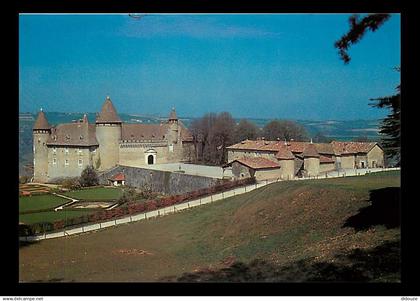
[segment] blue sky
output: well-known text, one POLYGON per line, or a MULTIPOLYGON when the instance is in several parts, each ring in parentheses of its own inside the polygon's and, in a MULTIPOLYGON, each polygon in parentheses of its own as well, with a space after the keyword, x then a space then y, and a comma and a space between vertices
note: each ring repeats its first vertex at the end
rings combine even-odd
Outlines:
POLYGON ((334 119, 344 120, 382 118, 388 111, 368 107, 370 98, 393 94, 401 76, 392 68, 400 65, 400 17, 397 13, 376 32, 368 32, 364 38, 348 52, 352 59, 349 65, 344 65, 332 44, 348 30, 348 14, 204 14, 164 15, 146 15, 138 21, 126 15, 21 15, 19 19, 19 88, 21 112, 37 112, 41 107, 46 111, 75 112, 98 112, 106 96, 110 96, 119 112, 130 113, 167 115, 173 105, 180 116, 198 117, 207 112, 229 111, 234 117, 309 119, 317 120, 334 119))

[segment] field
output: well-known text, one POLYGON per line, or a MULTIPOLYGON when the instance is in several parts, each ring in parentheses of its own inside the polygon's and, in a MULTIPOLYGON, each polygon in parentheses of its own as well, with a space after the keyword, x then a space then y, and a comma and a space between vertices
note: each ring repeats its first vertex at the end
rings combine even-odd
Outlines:
POLYGON ((63 193, 65 195, 76 199, 85 200, 113 200, 117 199, 121 196, 123 192, 121 188, 117 188, 105 187, 103 188, 91 188, 79 190, 63 193))
MULTIPOLYGON (((49 222, 86 215, 92 213, 94 209, 53 211, 54 208, 70 201, 51 194, 40 195, 27 197, 19 197, 19 221, 27 224, 31 224, 41 222, 49 222), (21 214, 33 210, 45 210, 45 212, 37 212, 21 214)), ((114 200, 118 198, 122 195, 122 188, 91 188, 63 193, 63 194, 77 199, 89 201, 99 201, 114 200)))
POLYGON ((355 177, 318 180, 296 181, 275 183, 251 192, 179 213, 155 219, 123 225, 84 235, 48 240, 21 246, 19 252, 19 276, 21 282, 50 281, 54 282, 161 281, 360 281, 400 282, 400 247, 399 193, 400 179, 399 171, 355 177))
POLYGON ((35 210, 48 209, 52 209, 63 204, 68 202, 69 200, 64 199, 51 194, 42 194, 44 195, 39 195, 27 197, 19 197, 19 212, 21 213, 26 211, 35 210))

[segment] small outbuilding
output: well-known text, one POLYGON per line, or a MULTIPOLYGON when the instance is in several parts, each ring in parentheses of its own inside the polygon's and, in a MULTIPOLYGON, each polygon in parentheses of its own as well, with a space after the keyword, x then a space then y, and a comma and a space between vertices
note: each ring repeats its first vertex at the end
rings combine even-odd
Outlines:
POLYGON ((121 186, 125 185, 125 175, 122 173, 118 173, 112 177, 108 179, 110 183, 110 185, 117 186, 121 186))
POLYGON ((265 158, 259 157, 252 158, 246 157, 236 159, 229 163, 225 166, 232 166, 232 173, 234 178, 238 179, 245 178, 254 177, 258 180, 275 179, 280 177, 280 167, 279 163, 273 161, 265 158))

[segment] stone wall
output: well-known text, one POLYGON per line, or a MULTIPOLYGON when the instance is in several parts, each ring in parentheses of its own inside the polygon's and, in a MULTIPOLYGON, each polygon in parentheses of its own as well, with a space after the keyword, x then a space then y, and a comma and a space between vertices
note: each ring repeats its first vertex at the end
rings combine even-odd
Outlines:
POLYGON ((281 167, 280 170, 280 179, 287 180, 293 179, 295 175, 295 160, 280 160, 278 161, 281 167))
POLYGON ((355 168, 355 156, 352 154, 348 155, 341 155, 341 168, 346 169, 351 169, 355 168))
POLYGON ((368 164, 370 168, 380 167, 384 167, 384 153, 382 149, 377 145, 375 145, 369 152, 367 155, 368 164))
POLYGON ((235 179, 249 178, 250 177, 254 176, 255 172, 255 171, 235 161, 232 165, 232 173, 235 179))
POLYGON ((320 171, 320 162, 319 158, 310 157, 308 158, 304 158, 304 170, 306 171, 306 175, 309 176, 318 176, 320 171))
POLYGON ((255 173, 255 178, 259 181, 273 179, 277 179, 281 178, 281 169, 279 168, 271 168, 269 169, 264 169, 256 170, 255 173))
POLYGON ((33 132, 33 145, 34 159, 33 164, 34 162, 34 182, 46 182, 48 179, 48 148, 46 144, 49 136, 49 132, 45 130, 37 130, 33 132))
POLYGON ((114 166, 119 163, 119 141, 121 138, 121 124, 96 124, 96 137, 99 144, 99 148, 100 160, 99 170, 105 170, 114 166))
POLYGON ((336 163, 320 163, 320 173, 323 173, 335 170, 336 169, 335 164, 336 163))
POLYGON ((145 168, 132 167, 119 165, 108 172, 103 173, 99 176, 101 184, 109 184, 107 179, 118 173, 123 172, 126 179, 126 185, 138 188, 147 188, 153 191, 161 192, 169 195, 176 194, 181 194, 196 190, 213 186, 221 182, 220 180, 212 178, 199 176, 189 175, 181 173, 147 169, 145 168))
POLYGON ((55 147, 48 147, 48 181, 53 181, 58 178, 71 177, 78 177, 86 166, 93 164, 93 159, 97 152, 93 152, 95 148, 85 147, 72 147, 59 146, 55 147), (79 165, 79 160, 81 160, 81 165, 79 165), (67 161, 68 164, 66 166, 66 159, 67 161))

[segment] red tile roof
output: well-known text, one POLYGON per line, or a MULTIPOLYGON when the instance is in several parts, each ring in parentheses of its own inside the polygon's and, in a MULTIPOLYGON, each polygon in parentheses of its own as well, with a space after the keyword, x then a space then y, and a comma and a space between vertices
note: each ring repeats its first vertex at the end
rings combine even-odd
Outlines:
POLYGON ((122 123, 122 130, 121 139, 124 140, 165 140, 168 130, 168 124, 128 124, 122 123))
POLYGON ((259 157, 251 158, 247 157, 243 157, 243 158, 236 159, 229 163, 227 164, 230 165, 236 161, 244 165, 254 169, 260 169, 275 168, 279 168, 280 166, 278 163, 268 159, 259 157))
POLYGON ((99 146, 98 142, 96 138, 96 128, 94 124, 89 124, 86 117, 84 117, 83 120, 75 123, 71 123, 61 124, 56 126, 51 129, 51 134, 47 141, 47 146, 62 146, 60 145, 69 146, 99 146))
MULTIPOLYGON (((277 152, 284 147, 284 141, 278 141, 256 140, 245 140, 241 142, 231 146, 227 147, 227 149, 255 150, 268 151, 275 151, 277 152)), ((289 141, 287 144, 289 150, 293 153, 302 153, 307 146, 310 142, 289 141)), ((327 143, 313 143, 317 149, 318 153, 329 154, 334 154, 333 150, 331 145, 327 143)))
POLYGON ((44 112, 42 111, 40 111, 34 124, 33 129, 34 130, 45 130, 50 129, 50 126, 47 120, 44 112))
POLYGON ((320 156, 317 150, 315 145, 313 143, 309 143, 305 148, 302 154, 304 157, 305 158, 310 157, 314 157, 319 158, 320 156))
POLYGON ((122 173, 117 173, 117 174, 110 178, 109 179, 109 180, 114 181, 125 181, 125 175, 122 173))
MULTIPOLYGON (((121 140, 133 141, 151 140, 164 140, 168 139, 167 135, 170 128, 170 123, 152 124, 130 124, 122 123, 122 131, 121 140)), ((182 123, 178 124, 182 141, 192 141, 192 136, 188 129, 184 127, 182 123)))
POLYGON ((323 163, 333 163, 335 162, 332 158, 320 155, 320 161, 321 165, 323 163))
POLYGON ((289 149, 285 146, 281 148, 280 149, 276 154, 275 157, 280 160, 287 160, 292 159, 292 161, 295 157, 289 149))
POLYGON ((102 107, 101 111, 98 115, 96 119, 96 123, 120 123, 122 122, 116 111, 116 110, 110 98, 108 97, 107 97, 102 107))
POLYGON ((379 143, 375 142, 346 142, 332 141, 331 143, 335 154, 337 155, 346 154, 367 153, 376 145, 379 143))
MULTIPOLYGON (((333 141, 330 143, 312 143, 315 147, 318 154, 330 155, 334 155, 362 153, 368 153, 374 146, 379 144, 375 142, 345 142, 333 141)), ((264 151, 277 152, 281 150, 284 146, 284 142, 280 141, 252 140, 245 140, 241 142, 230 146, 226 148, 229 150, 257 150, 264 151)), ((291 141, 287 143, 288 149, 295 154, 303 153, 306 148, 311 142, 303 142, 291 141)))

